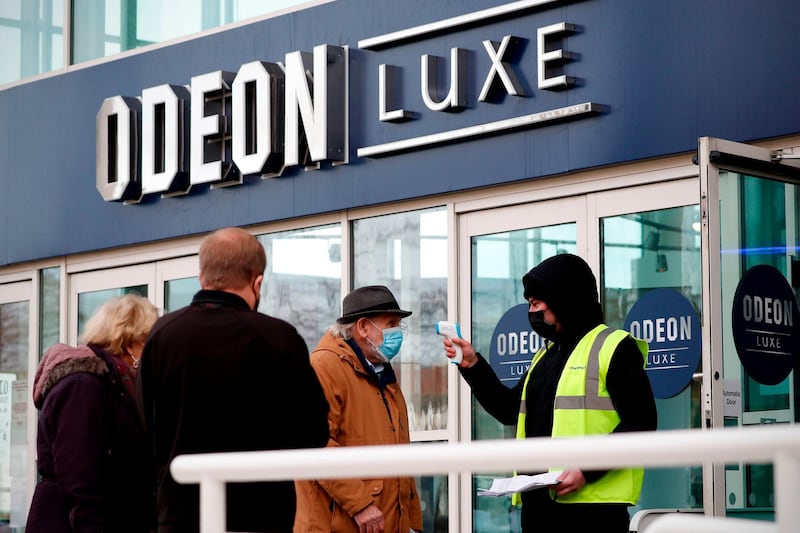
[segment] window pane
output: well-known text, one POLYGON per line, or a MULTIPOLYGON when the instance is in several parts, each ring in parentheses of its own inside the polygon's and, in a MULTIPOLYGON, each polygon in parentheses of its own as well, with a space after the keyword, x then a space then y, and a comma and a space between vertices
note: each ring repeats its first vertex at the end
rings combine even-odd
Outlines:
POLYGON ((423 520, 423 531, 426 533, 447 533, 449 520, 448 507, 448 476, 431 476, 429 477, 416 477, 415 479, 419 494, 423 520))
MULTIPOLYGON (((610 327, 624 328, 629 313, 638 300, 654 289, 666 289, 677 292, 686 299, 699 318, 702 307, 702 291, 699 205, 688 206, 602 218, 601 223, 601 257, 600 290, 605 320, 610 327)), ((639 508, 691 508, 702 507, 702 469, 698 466, 675 468, 647 469, 639 508)), ((691 380, 682 391, 669 398, 656 397, 659 430, 696 428, 701 426, 700 397, 700 383, 691 380)), ((648 372, 651 378, 663 376, 664 372, 656 373, 656 368, 648 372)), ((651 357, 660 350, 651 344, 651 357)))
MULTIPOLYGON (((800 302, 800 185, 731 171, 719 170, 720 207, 720 276, 723 313, 721 313, 723 374, 725 388, 742 394, 739 411, 724 413, 726 426, 744 426, 783 423, 797 423, 800 419, 800 396, 796 357, 786 353, 786 345, 775 341, 782 337, 777 327, 782 321, 755 316, 749 326, 734 321, 741 311, 735 302, 737 292, 745 287, 764 303, 769 295, 786 304, 800 302), (751 273, 754 266, 774 272, 773 285, 779 277, 789 296, 777 290, 760 275, 751 273), (744 331, 757 332, 763 344, 760 350, 744 342, 737 347, 737 339, 745 339, 744 331), (762 293, 753 289, 758 278, 762 293)), ((772 512, 774 505, 773 465, 732 464, 725 467, 725 500, 728 514, 735 516, 765 515, 772 512)), ((784 337, 792 348, 797 346, 794 310, 789 305, 785 324, 793 325, 795 335, 784 337)))
POLYGON ((327 327, 334 323, 339 316, 341 297, 341 225, 335 224, 311 228, 261 235, 257 237, 265 249, 267 257, 267 267, 262 285, 259 311, 285 320, 295 326, 311 351, 317 345, 327 327))
POLYGON ((188 278, 170 280, 165 282, 165 293, 164 312, 168 313, 189 305, 195 293, 201 289, 198 277, 190 277, 188 278))
POLYGON ((12 82, 27 77, 61 68, 63 64, 62 36, 63 32, 63 0, 42 0, 38 1, 18 0, 4 0, 0 5, 0 48, 4 57, 0 64, 0 84, 12 82))
POLYGON ((40 339, 40 346, 42 354, 48 348, 59 341, 60 333, 60 267, 54 267, 41 270, 40 275, 41 292, 40 299, 40 317, 39 321, 40 339))
POLYGON ((71 56, 74 64, 151 44, 173 39, 234 22, 277 11, 301 4, 308 0, 272 0, 268 3, 261 0, 171 0, 167 2, 160 0, 140 0, 133 2, 118 0, 73 0, 73 30, 74 41, 71 56))
POLYGON ((354 288, 376 284, 387 285, 403 308, 414 312, 406 319, 409 329, 400 353, 392 364, 395 369, 409 408, 409 423, 412 431, 447 429, 447 359, 444 355, 440 337, 435 334, 435 322, 447 319, 447 221, 444 207, 357 220, 353 224, 354 288))
POLYGON ((29 392, 27 371, 28 365, 29 303, 25 301, 0 304, 0 530, 7 532, 6 525, 10 526, 10 532, 23 531, 26 518, 25 509, 27 504, 26 493, 27 433, 27 409, 29 392))
MULTIPOLYGON (((495 372, 501 375, 498 366, 511 367, 491 358, 491 344, 494 331, 501 318, 510 310, 525 303, 521 279, 531 268, 548 257, 565 252, 576 253, 577 227, 575 223, 562 224, 473 237, 471 265, 472 269, 471 333, 473 346, 495 367, 495 372)), ((510 497, 483 497, 473 496, 473 531, 477 533, 503 533, 519 531, 519 512, 512 507, 510 497)), ((472 440, 515 438, 515 426, 504 426, 485 411, 471 395, 472 411, 472 440)), ((477 494, 477 488, 489 488, 493 478, 510 476, 510 471, 473 475, 472 495, 477 494)), ((530 356, 526 355, 524 359, 520 358, 519 372, 508 377, 504 371, 501 380, 509 387, 513 387, 530 365, 530 356)))
POLYGON ((137 286, 133 286, 87 292, 78 294, 78 334, 82 334, 85 325, 97 309, 105 302, 113 297, 120 296, 127 294, 136 294, 146 297, 148 296, 148 289, 147 285, 141 285, 137 286))
POLYGON ((0 64, 0 84, 9 83, 20 79, 21 75, 20 53, 21 45, 21 30, 17 27, 10 27, 6 20, 0 19, 0 50, 3 50, 3 60, 0 64))

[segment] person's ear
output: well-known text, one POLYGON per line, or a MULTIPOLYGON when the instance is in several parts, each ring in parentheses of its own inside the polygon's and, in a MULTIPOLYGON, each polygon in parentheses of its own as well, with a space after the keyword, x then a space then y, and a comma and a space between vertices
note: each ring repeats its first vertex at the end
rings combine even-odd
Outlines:
POLYGON ((263 274, 257 275, 254 281, 254 290, 256 294, 261 294, 261 286, 264 278, 263 274))
POLYGON ((362 317, 356 320, 355 328, 360 338, 365 338, 367 335, 367 331, 368 325, 366 317, 362 317))

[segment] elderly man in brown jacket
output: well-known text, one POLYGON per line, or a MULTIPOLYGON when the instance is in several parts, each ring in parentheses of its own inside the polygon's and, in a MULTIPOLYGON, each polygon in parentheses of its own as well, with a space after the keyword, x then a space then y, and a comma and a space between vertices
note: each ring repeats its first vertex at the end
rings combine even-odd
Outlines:
MULTIPOLYGON (((389 361, 399 351, 403 336, 401 319, 410 315, 410 311, 401 310, 392 293, 384 286, 367 286, 355 290, 346 296, 343 302, 343 315, 328 330, 311 354, 311 363, 321 383, 330 406, 328 418, 330 436, 328 447, 393 444, 406 444, 410 442, 406 403, 389 361)), ((422 531, 422 518, 419 498, 413 478, 388 478, 384 479, 350 479, 303 481, 296 482, 297 508, 294 533, 324 532, 329 533, 408 533, 412 530, 422 531)))

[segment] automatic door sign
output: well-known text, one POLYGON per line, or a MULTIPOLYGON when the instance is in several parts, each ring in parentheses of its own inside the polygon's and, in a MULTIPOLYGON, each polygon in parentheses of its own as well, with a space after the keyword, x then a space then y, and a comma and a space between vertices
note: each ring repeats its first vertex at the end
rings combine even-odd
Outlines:
POLYGON ((744 369, 756 382, 766 385, 774 385, 783 381, 790 373, 797 359, 798 353, 798 306, 792 290, 785 277, 774 267, 767 265, 757 265, 746 272, 739 283, 734 298, 732 312, 732 325, 734 342, 738 356, 744 369))
POLYGON ((646 340, 650 345, 646 364, 646 371, 656 398, 670 398, 681 392, 690 382, 700 360, 701 354, 701 330, 698 317, 690 301, 677 291, 670 289, 655 289, 642 296, 631 309, 626 319, 624 328, 635 337, 646 340))
POLYGON ((514 387, 521 377, 525 375, 535 354, 544 341, 532 331, 528 318, 529 304, 519 304, 506 311, 495 327, 491 340, 490 353, 490 364, 500 381, 510 388, 514 387))

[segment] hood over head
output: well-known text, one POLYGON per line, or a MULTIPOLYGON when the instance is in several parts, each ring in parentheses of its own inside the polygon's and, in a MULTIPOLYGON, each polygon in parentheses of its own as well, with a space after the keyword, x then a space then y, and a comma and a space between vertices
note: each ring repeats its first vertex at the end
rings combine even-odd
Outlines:
POLYGON ((599 302, 595 276, 586 262, 576 254, 559 254, 546 259, 522 277, 525 300, 531 297, 544 301, 562 324, 564 337, 581 335, 603 321, 602 310, 599 302))

